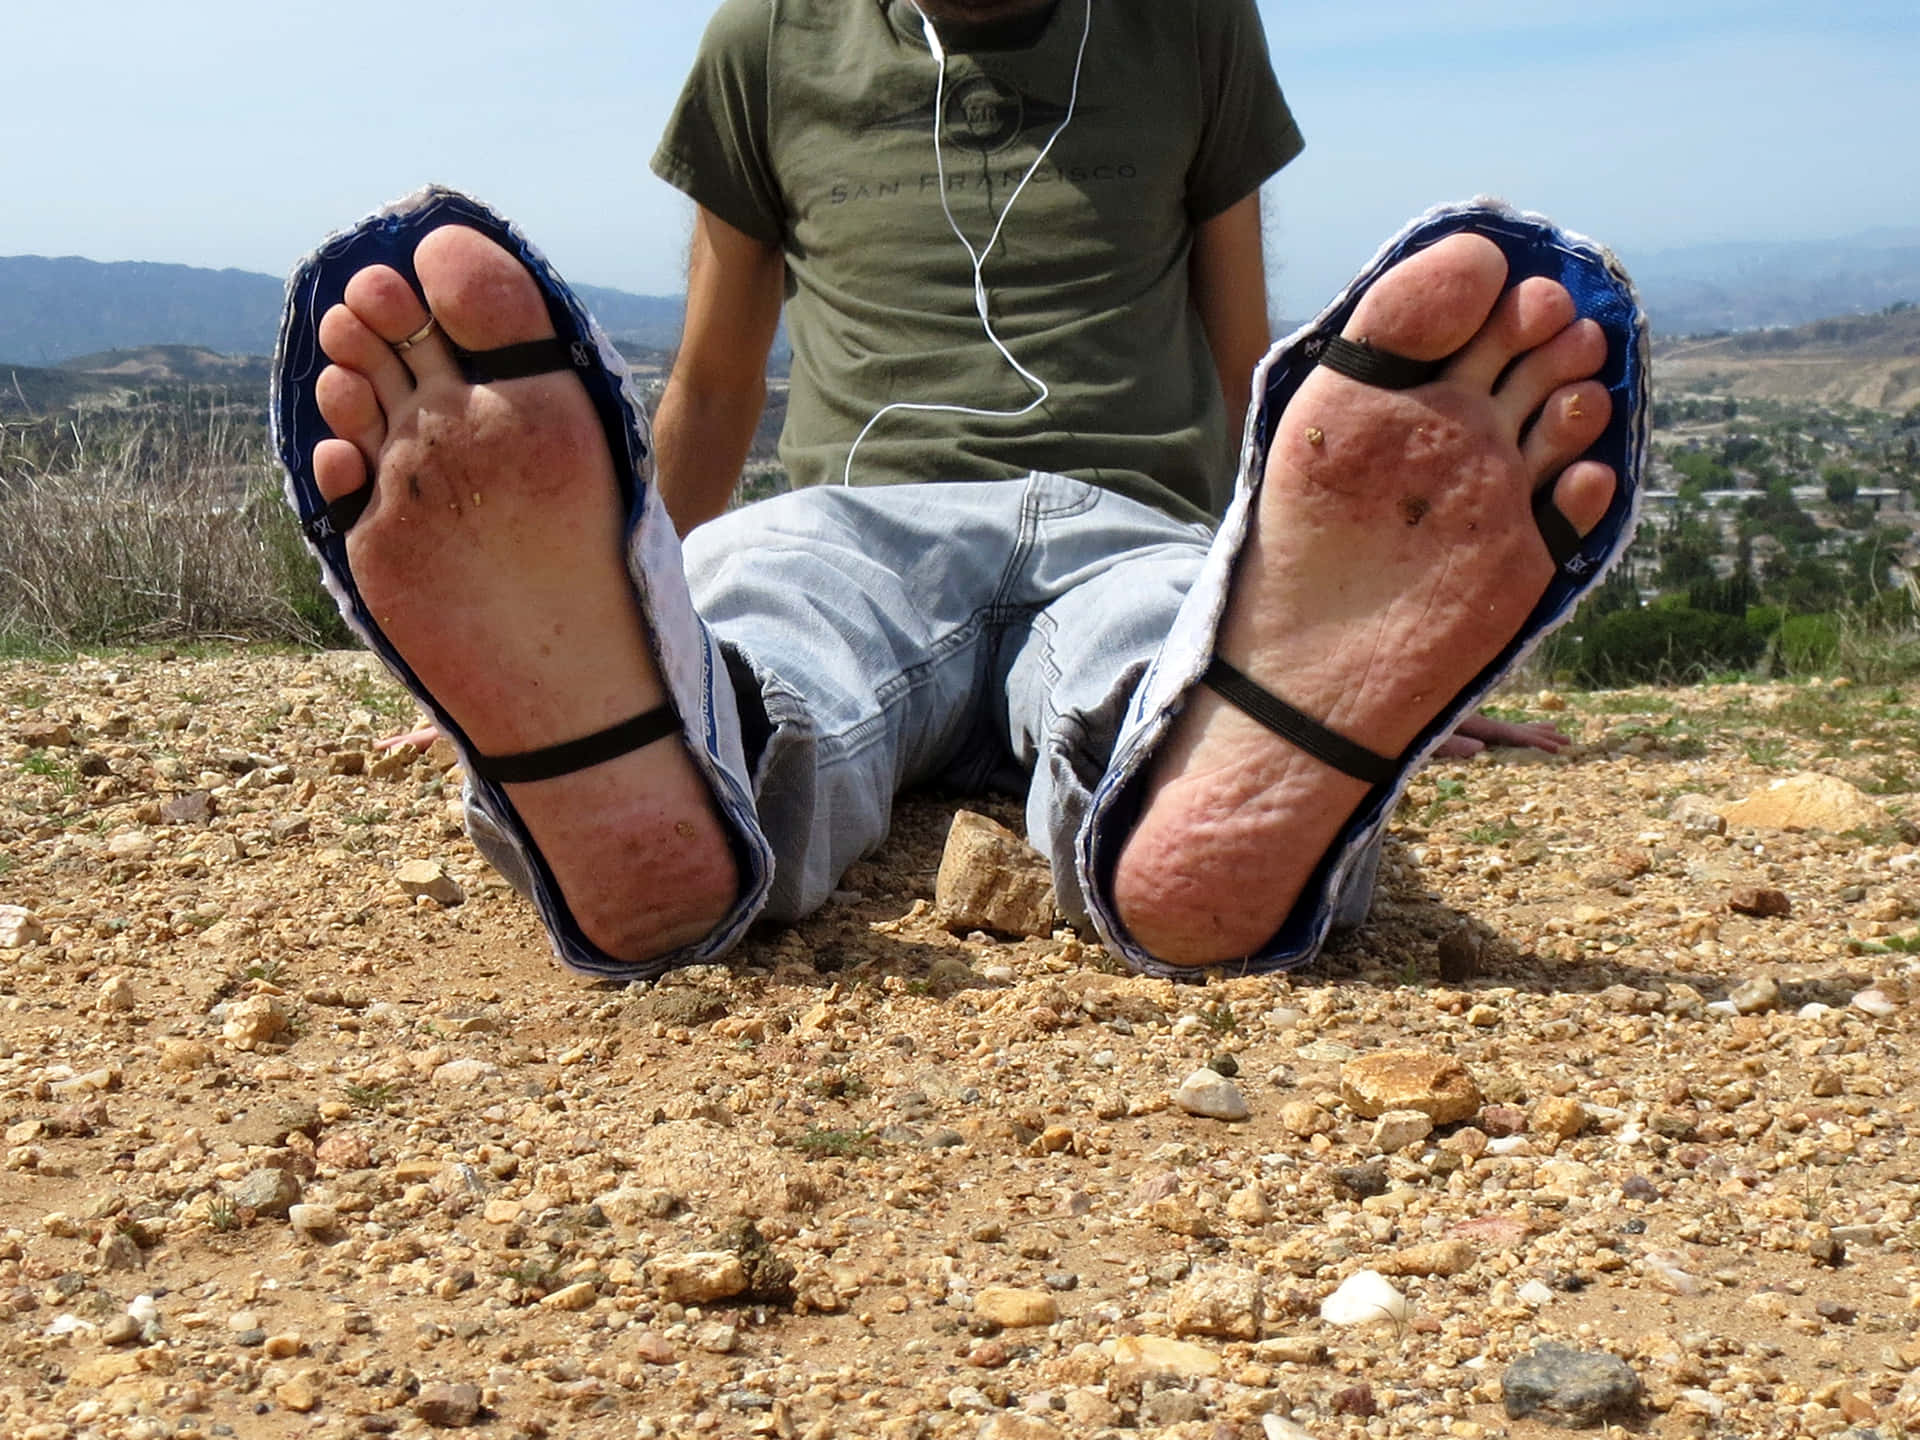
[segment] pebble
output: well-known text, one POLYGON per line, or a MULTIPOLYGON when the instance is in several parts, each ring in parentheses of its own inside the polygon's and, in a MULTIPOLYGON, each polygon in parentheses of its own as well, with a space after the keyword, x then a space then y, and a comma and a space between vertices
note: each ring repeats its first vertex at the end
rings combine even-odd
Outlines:
POLYGON ((1853 995, 1849 1003, 1851 1008, 1877 1019, 1891 1018, 1897 1011, 1897 1005, 1885 991, 1875 988, 1868 988, 1853 995))
POLYGON ((1192 1342, 1149 1335, 1122 1335, 1111 1341, 1110 1355, 1116 1378, 1123 1385, 1137 1385, 1144 1381, 1186 1381, 1214 1377, 1221 1373, 1223 1361, 1215 1351, 1192 1342))
POLYGON ((1784 918, 1792 914, 1791 901, 1785 892, 1773 887, 1745 886, 1730 891, 1726 902, 1728 909, 1736 913, 1762 918, 1784 918))
POLYGON ((1408 1109, 1387 1111, 1377 1118, 1368 1142, 1370 1150, 1377 1154, 1393 1154, 1423 1141, 1433 1132, 1434 1122, 1425 1111, 1408 1109))
POLYGON ((1210 1068, 1203 1067, 1191 1073, 1173 1093, 1174 1103, 1187 1114, 1229 1122, 1245 1121, 1251 1113, 1243 1094, 1231 1079, 1210 1068))
POLYGON ((1430 1052, 1390 1049, 1360 1056, 1343 1065, 1340 1075, 1342 1100, 1358 1114, 1371 1120, 1391 1111, 1419 1110, 1437 1126, 1470 1119, 1482 1104, 1481 1091, 1464 1066, 1453 1057, 1430 1052))
POLYGON ((233 1188, 229 1196, 234 1204, 251 1210, 257 1215, 270 1218, 286 1218, 293 1206, 301 1201, 302 1187, 297 1177, 287 1171, 275 1168, 261 1168, 248 1173, 233 1188))
POLYGON ((1778 1009, 1781 1001, 1781 991, 1777 982, 1770 977, 1760 975, 1733 987, 1726 997, 1738 1014, 1747 1015, 1778 1009))
POLYGON ((481 1413, 483 1395, 478 1387, 467 1383, 433 1383, 422 1387, 413 1404, 414 1414, 431 1426, 442 1428, 460 1428, 472 1425, 481 1413))
POLYGON ((229 1005, 222 1026, 222 1037, 228 1045, 237 1050, 250 1051, 272 1044, 284 1038, 290 1029, 291 1021, 287 1005, 280 996, 260 994, 244 998, 229 1005))
POLYGON ((1203 1335, 1245 1340, 1258 1339, 1264 1316, 1262 1285, 1259 1275, 1252 1270, 1226 1266, 1204 1268, 1174 1287, 1166 1310, 1176 1337, 1203 1335))
POLYGON ((1555 1344, 1544 1344, 1510 1366, 1501 1377, 1502 1398, 1507 1418, 1520 1419, 1537 1415, 1559 1424, 1584 1427, 1637 1419, 1642 1391, 1640 1379, 1626 1362, 1608 1353, 1580 1351, 1555 1344))
POLYGON ((1059 1317, 1058 1302, 1050 1291, 1011 1287, 991 1286, 980 1289, 973 1298, 972 1313, 975 1319, 1002 1329, 1025 1328, 1052 1325, 1059 1317))
POLYGON ((35 914, 20 905, 0 905, 0 949, 15 950, 44 943, 47 938, 46 928, 35 914))
POLYGON ((646 1275, 667 1300, 684 1304, 705 1304, 738 1296, 748 1288, 749 1280, 739 1256, 733 1252, 715 1251, 697 1251, 663 1255, 650 1260, 645 1267, 646 1275))
POLYGON ((397 868, 394 874, 395 881, 404 893, 415 898, 426 898, 446 907, 455 907, 465 902, 465 891, 438 863, 426 860, 415 860, 404 863, 397 868))
POLYGON ((1412 1312, 1408 1300, 1385 1277, 1375 1270, 1363 1269, 1350 1276, 1322 1302, 1319 1313, 1326 1323, 1345 1327, 1387 1321, 1396 1325, 1403 1324, 1412 1312))

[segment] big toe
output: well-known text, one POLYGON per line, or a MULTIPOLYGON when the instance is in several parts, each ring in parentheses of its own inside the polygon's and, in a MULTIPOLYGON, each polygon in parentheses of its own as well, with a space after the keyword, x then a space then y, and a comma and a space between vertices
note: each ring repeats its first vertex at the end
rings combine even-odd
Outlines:
POLYGON ((555 332, 541 291, 523 264, 499 245, 474 230, 461 226, 447 226, 434 231, 421 241, 414 254, 416 270, 429 307, 450 339, 465 350, 482 351, 554 336, 555 332))
POLYGON ((1417 361, 1439 361, 1455 354, 1479 333, 1503 293, 1509 268, 1499 247, 1486 237, 1465 232, 1452 234, 1390 268, 1363 296, 1342 332, 1347 337, 1417 361))

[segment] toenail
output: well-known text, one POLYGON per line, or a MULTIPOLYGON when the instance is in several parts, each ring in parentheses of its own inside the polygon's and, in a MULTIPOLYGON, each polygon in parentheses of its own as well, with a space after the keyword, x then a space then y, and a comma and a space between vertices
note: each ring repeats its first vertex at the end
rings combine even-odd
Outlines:
POLYGON ((1315 426, 1308 426, 1305 431, 1305 439, 1309 445, 1317 448, 1323 445, 1325 436, 1322 428, 1315 426))
POLYGON ((1407 496, 1400 501, 1399 508, 1408 526, 1418 526, 1430 508, 1430 502, 1423 497, 1407 496))
POLYGON ((1572 396, 1567 400, 1565 410, 1567 418, 1577 420, 1583 417, 1583 409, 1579 396, 1572 396))

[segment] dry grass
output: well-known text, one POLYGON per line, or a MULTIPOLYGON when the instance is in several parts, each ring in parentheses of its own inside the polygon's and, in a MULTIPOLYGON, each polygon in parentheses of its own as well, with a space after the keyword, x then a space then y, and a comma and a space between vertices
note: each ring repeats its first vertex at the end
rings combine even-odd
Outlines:
POLYGON ((94 646, 218 637, 340 644, 344 637, 279 492, 258 415, 227 404, 190 398, 0 427, 0 651, 65 651, 94 646))

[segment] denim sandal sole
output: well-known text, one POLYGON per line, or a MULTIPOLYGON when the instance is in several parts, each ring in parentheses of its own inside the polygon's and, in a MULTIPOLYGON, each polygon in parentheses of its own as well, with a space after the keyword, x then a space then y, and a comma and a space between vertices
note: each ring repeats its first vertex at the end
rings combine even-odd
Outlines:
POLYGON ((651 438, 644 409, 633 391, 624 361, 578 299, 518 228, 478 201, 442 187, 427 187, 337 233, 297 266, 290 278, 274 365, 270 409, 274 447, 286 476, 286 492, 343 619, 428 713, 457 749, 467 776, 469 802, 524 863, 533 899, 559 960, 569 968, 595 978, 650 979, 677 966, 715 959, 735 944, 760 909, 772 884, 772 852, 758 828, 731 689, 719 649, 693 609, 682 570, 677 537, 652 480, 651 438), (661 675, 691 758, 717 801, 742 878, 741 895, 722 923, 700 942, 639 965, 608 955, 585 937, 502 785, 485 777, 486 761, 386 638, 362 600, 349 567, 344 529, 333 523, 312 473, 312 451, 331 432, 319 414, 314 382, 328 363, 317 342, 320 318, 341 299, 350 276, 372 264, 389 264, 419 290, 412 257, 422 238, 449 224, 469 226, 517 257, 543 294, 556 335, 575 357, 571 368, 591 399, 614 463, 627 523, 627 564, 661 675))
POLYGON ((1274 346, 1256 372, 1234 497, 1203 569, 1160 654, 1135 691, 1111 759, 1080 833, 1076 857, 1096 928, 1107 946, 1140 971, 1176 978, 1197 978, 1204 972, 1159 961, 1128 935, 1111 901, 1118 856, 1143 804, 1146 769, 1194 684, 1205 683, 1237 556, 1245 543, 1274 431, 1287 405, 1372 285, 1397 263, 1455 233, 1478 233, 1500 246, 1509 266, 1508 284, 1539 275, 1560 281, 1573 296, 1578 315, 1597 321, 1608 339, 1608 358, 1597 376, 1613 400, 1609 427, 1584 456, 1613 466, 1617 479, 1614 497, 1599 525, 1556 555, 1557 572, 1521 627, 1500 653, 1461 690, 1378 780, 1329 848, 1291 915, 1261 951, 1225 968, 1256 974, 1298 968, 1316 957, 1337 917, 1350 908, 1350 890, 1372 883, 1369 854, 1411 776, 1463 718, 1555 628, 1620 559, 1638 521, 1651 408, 1646 317, 1625 271, 1607 249, 1491 199, 1434 209, 1402 229, 1316 318, 1274 346))

